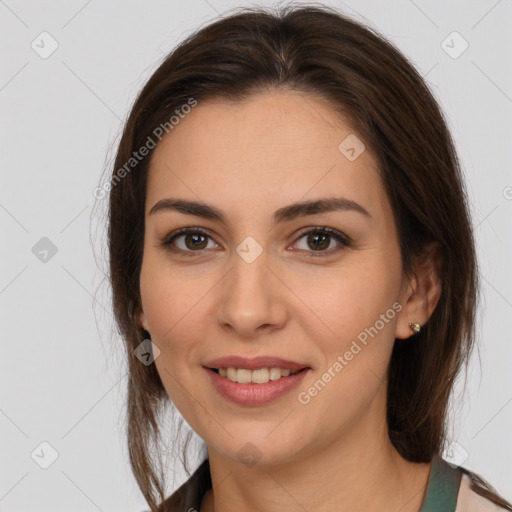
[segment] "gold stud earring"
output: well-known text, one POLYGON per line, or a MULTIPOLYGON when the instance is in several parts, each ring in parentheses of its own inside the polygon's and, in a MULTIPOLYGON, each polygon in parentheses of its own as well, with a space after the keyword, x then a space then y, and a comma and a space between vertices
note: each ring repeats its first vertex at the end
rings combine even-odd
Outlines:
POLYGON ((409 326, 414 333, 415 334, 419 333, 421 329, 421 325, 418 323, 409 323, 409 326))

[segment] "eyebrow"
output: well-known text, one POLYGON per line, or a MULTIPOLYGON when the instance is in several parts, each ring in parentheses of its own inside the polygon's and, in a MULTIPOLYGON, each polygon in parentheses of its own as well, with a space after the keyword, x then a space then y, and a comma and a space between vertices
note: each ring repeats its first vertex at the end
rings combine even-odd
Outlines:
MULTIPOLYGON (((325 198, 316 200, 294 203, 276 210, 274 214, 274 224, 290 221, 303 216, 335 211, 352 211, 360 213, 371 219, 370 213, 363 207, 359 204, 346 198, 325 198)), ((219 221, 227 225, 227 219, 222 211, 212 206, 199 202, 181 199, 165 198, 158 201, 150 210, 149 215, 165 211, 176 211, 181 213, 219 221)))

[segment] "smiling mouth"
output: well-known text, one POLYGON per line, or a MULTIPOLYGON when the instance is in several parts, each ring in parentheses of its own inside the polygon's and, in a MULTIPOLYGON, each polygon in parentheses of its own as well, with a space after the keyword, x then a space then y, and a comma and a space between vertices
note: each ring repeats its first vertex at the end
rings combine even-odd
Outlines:
POLYGON ((212 371, 216 373, 221 377, 225 378, 233 382, 244 384, 264 384, 270 381, 274 381, 294 375, 308 369, 309 368, 304 368, 292 372, 290 369, 274 368, 263 368, 252 370, 248 369, 228 367, 229 368, 208 368, 212 371))

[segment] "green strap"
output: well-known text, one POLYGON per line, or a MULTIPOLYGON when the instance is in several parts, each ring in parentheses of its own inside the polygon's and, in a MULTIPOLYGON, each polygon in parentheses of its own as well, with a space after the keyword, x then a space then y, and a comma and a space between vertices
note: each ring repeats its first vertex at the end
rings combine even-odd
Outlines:
POLYGON ((462 475, 462 472, 449 464, 440 457, 436 456, 433 460, 428 484, 425 496, 419 512, 455 512, 458 493, 462 475))

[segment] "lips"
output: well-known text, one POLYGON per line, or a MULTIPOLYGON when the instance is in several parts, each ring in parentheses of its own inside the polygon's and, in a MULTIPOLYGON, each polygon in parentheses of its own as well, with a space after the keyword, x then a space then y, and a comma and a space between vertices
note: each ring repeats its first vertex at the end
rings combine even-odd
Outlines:
POLYGON ((227 378, 221 376, 214 370, 204 367, 205 372, 217 393, 226 400, 237 405, 246 406, 264 406, 287 395, 311 372, 311 368, 306 368, 294 374, 264 383, 244 383, 234 382, 227 378))
POLYGON ((261 356, 253 358, 249 358, 238 356, 228 356, 205 362, 204 367, 217 370, 220 368, 232 368, 254 370, 265 368, 274 368, 289 369, 291 373, 294 373, 309 367, 308 365, 280 358, 268 356, 261 356))

